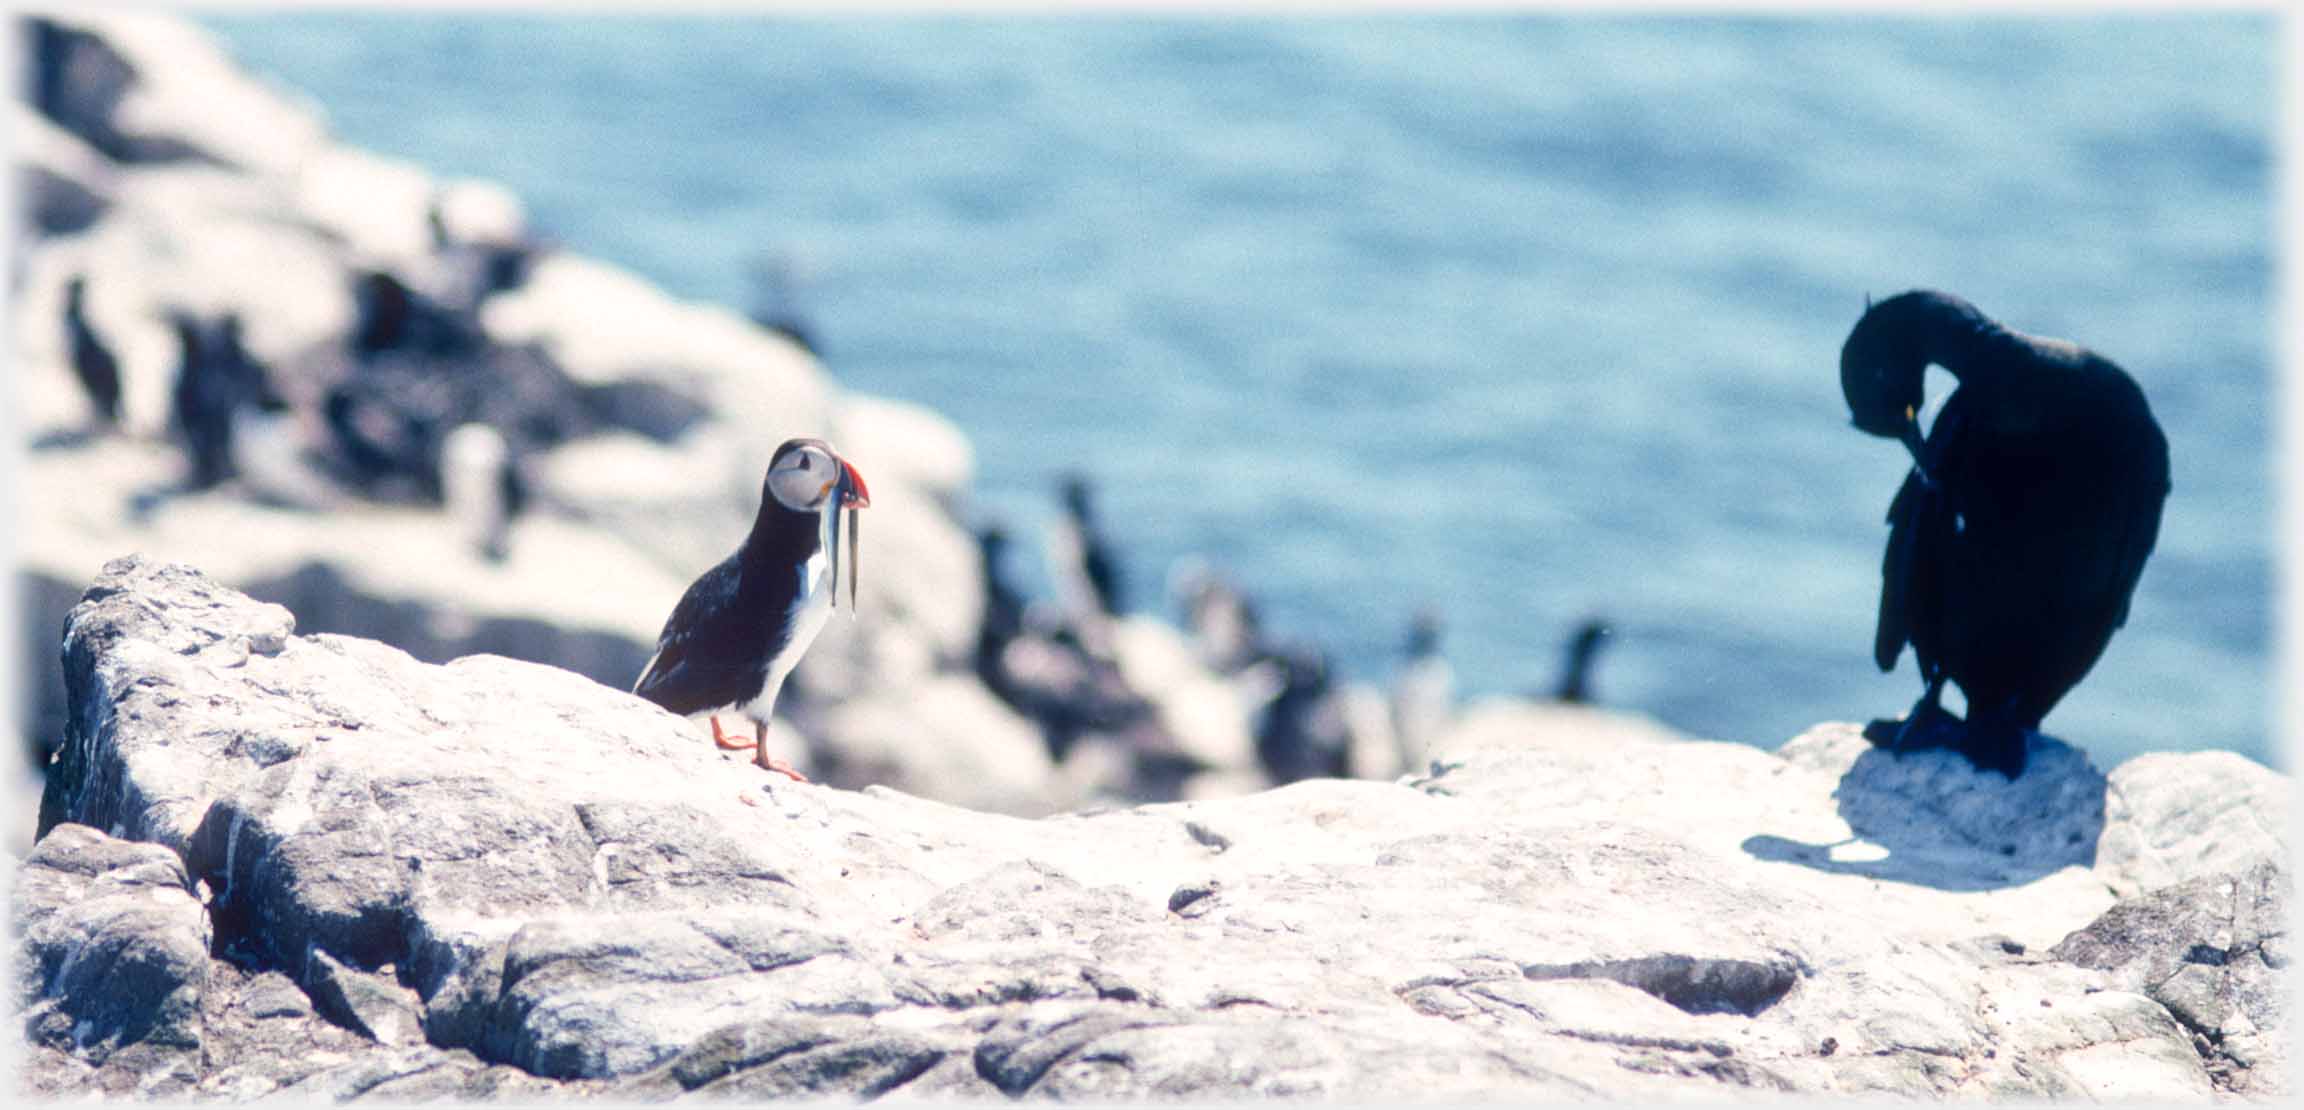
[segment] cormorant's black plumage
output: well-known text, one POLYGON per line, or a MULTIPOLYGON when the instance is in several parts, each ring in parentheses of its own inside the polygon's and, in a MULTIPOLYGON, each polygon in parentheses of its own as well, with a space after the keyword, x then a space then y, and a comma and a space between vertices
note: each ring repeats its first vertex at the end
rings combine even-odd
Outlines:
POLYGON ((1118 615, 1123 609, 1121 574, 1109 541, 1096 522, 1090 482, 1084 475, 1070 474, 1065 477, 1062 489, 1062 501, 1071 526, 1078 533, 1080 569, 1091 591, 1093 603, 1107 615, 1118 615))
POLYGON ((1950 294, 1916 290, 1869 308, 1842 349, 1843 389, 1859 429, 1904 438, 1915 454, 1915 466, 1891 504, 1874 659, 1883 670, 1892 669, 1905 644, 1911 644, 1927 689, 1905 726, 1877 721, 1866 735, 1898 747, 1956 745, 1976 766, 2018 776, 2025 765, 2027 734, 2092 667, 2127 616, 2132 593, 2155 542, 2171 478, 2167 443, 2138 385, 2117 365, 2076 344, 2011 332, 1950 294), (1925 368, 1932 362, 1960 379, 1924 441, 1914 422, 1925 368), (1969 702, 1967 725, 1956 729, 1935 700, 1944 681, 1958 683, 1969 702))
POLYGON ((233 453, 234 415, 243 408, 278 408, 283 402, 271 388, 264 371, 244 347, 238 314, 228 313, 206 324, 186 311, 176 310, 170 316, 180 349, 180 364, 172 396, 175 427, 183 439, 189 461, 188 488, 205 489, 233 476, 237 469, 233 453))
POLYGON ((94 331, 86 319, 84 301, 86 278, 76 275, 67 283, 64 316, 69 342, 69 355, 73 368, 101 423, 111 425, 119 423, 121 384, 117 359, 109 348, 94 331))
POLYGON ((1609 624, 1598 618, 1587 618, 1578 625, 1567 642, 1561 678, 1553 694, 1555 700, 1570 704, 1587 704, 1593 700, 1591 673, 1594 661, 1610 630, 1609 624))

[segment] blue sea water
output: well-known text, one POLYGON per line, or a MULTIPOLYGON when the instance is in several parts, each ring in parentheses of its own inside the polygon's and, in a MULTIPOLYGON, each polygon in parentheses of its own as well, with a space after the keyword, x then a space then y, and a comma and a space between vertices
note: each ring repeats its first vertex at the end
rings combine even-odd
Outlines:
POLYGON ((1867 296, 1926 286, 1955 290, 2016 329, 2088 342, 2139 378, 2171 440, 2176 488, 2127 628, 2047 725, 2109 766, 2143 750, 2225 747, 2277 763, 2269 725, 2275 22, 2265 15, 1672 18, 1540 14, 1297 18, 392 15, 309 12, 206 17, 244 63, 315 98, 347 141, 516 188, 549 234, 690 297, 746 304, 748 267, 765 251, 799 259, 802 303, 845 384, 932 405, 960 423, 980 451, 979 513, 1030 534, 1049 516, 1056 477, 1074 467, 1095 475, 1140 608, 1164 608, 1161 579, 1178 556, 1205 555, 1246 583, 1278 631, 1326 645, 1351 675, 1384 678, 1416 606, 1439 607, 1462 688, 1472 694, 1549 687, 1574 622, 1604 613, 1616 628, 1595 680, 1600 697, 1702 735, 1772 746, 1816 721, 1900 714, 1919 690, 1910 661, 1883 677, 1869 660, 1886 505, 1907 464, 1897 445, 1852 431, 1836 384, 1837 349, 1867 296))

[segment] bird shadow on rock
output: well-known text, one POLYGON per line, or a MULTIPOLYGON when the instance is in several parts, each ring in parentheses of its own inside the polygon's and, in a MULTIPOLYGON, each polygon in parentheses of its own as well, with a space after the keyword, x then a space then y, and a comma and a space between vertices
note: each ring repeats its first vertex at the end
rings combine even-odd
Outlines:
POLYGON ((1975 770, 1961 755, 1942 749, 1897 753, 1875 747, 1858 755, 1833 791, 1838 813, 1853 835, 1837 843, 1813 844, 1766 833, 1747 837, 1741 847, 1755 859, 1803 865, 1821 871, 1958 891, 1981 891, 2022 885, 2073 866, 2092 868, 2106 819, 2107 779, 2081 751, 2055 739, 2034 734, 2025 773, 2012 782, 1997 772, 1975 770))

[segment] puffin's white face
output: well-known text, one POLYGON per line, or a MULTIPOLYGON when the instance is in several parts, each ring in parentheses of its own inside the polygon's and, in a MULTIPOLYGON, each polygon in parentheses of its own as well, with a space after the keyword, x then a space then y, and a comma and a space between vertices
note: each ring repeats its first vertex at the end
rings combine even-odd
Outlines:
POLYGON ((768 491, 782 506, 797 511, 820 511, 830 501, 843 473, 842 464, 821 446, 807 444, 785 452, 771 468, 766 483, 768 491))

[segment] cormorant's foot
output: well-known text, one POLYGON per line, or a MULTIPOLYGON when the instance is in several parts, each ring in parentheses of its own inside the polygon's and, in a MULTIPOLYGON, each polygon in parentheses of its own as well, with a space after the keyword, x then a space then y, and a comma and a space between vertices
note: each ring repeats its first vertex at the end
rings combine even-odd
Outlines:
POLYGON ((1938 706, 1920 706, 1912 715, 1900 720, 1878 719, 1866 724, 1862 734, 1874 745, 1899 753, 1935 748, 1961 748, 1966 729, 1959 719, 1938 706))
POLYGON ((1980 729, 1973 729, 1958 750, 1977 770, 1999 772, 2013 782, 2023 774, 2028 760, 2029 737, 2025 730, 1980 729))
POLYGON ((806 783, 810 780, 796 768, 782 759, 765 754, 764 745, 755 761, 757 765, 766 770, 788 776, 795 782, 806 783))

